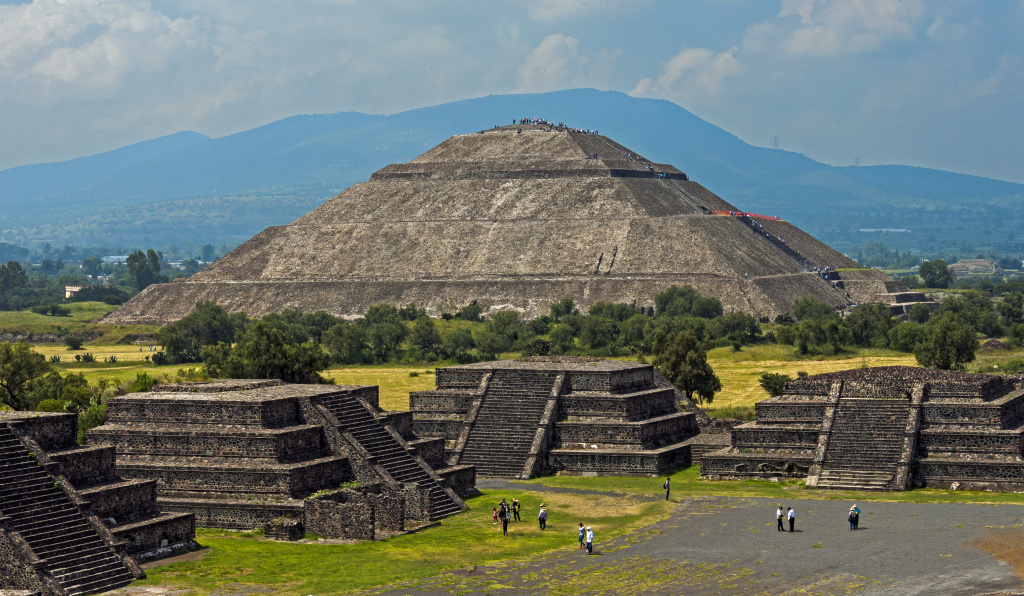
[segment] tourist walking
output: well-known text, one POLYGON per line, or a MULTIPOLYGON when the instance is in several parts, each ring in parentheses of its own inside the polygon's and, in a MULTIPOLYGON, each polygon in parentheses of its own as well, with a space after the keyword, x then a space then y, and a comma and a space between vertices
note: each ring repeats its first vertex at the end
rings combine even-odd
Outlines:
POLYGON ((515 521, 521 521, 519 513, 520 509, 520 504, 517 498, 513 498, 512 503, 512 510, 515 521))
POLYGON ((492 525, 496 525, 498 520, 498 513, 497 508, 493 508, 492 511, 492 525))
POLYGON ((579 526, 577 534, 579 545, 578 549, 583 549, 585 540, 585 528, 583 523, 581 522, 579 526))
POLYGON ((857 530, 859 526, 859 520, 860 510, 855 503, 849 510, 848 519, 850 526, 850 530, 857 530))
POLYGON ((784 531, 784 521, 783 523, 784 516, 784 512, 781 503, 778 507, 776 514, 777 516, 777 531, 784 531))
POLYGON ((539 527, 540 530, 544 530, 546 527, 547 516, 546 505, 542 504, 538 515, 539 527))
POLYGON ((665 490, 665 497, 666 501, 669 500, 670 488, 670 477, 666 477, 666 479, 663 485, 663 489, 665 490))
POLYGON ((587 554, 590 555, 593 553, 593 540, 594 536, 592 528, 588 525, 586 528, 586 544, 587 554))
POLYGON ((507 536, 508 533, 509 513, 504 506, 499 510, 499 516, 502 525, 503 535, 507 536))
POLYGON ((795 522, 795 511, 791 507, 787 507, 787 515, 789 526, 789 532, 794 532, 795 522))

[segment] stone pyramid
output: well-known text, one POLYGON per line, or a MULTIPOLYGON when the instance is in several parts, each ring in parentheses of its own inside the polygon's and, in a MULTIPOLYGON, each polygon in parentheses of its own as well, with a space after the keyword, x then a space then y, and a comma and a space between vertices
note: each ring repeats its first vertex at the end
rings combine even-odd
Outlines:
POLYGON ((193 277, 151 287, 105 318, 105 322, 165 324, 185 316, 199 300, 213 300, 231 310, 258 316, 292 307, 308 312, 322 309, 339 316, 361 315, 369 306, 384 302, 425 306, 432 316, 475 300, 487 308, 516 308, 528 318, 546 313, 553 302, 570 295, 584 307, 601 300, 653 306, 653 296, 672 285, 690 284, 702 294, 719 297, 726 309, 771 316, 787 311, 795 299, 809 294, 838 307, 867 300, 914 301, 905 288, 879 272, 832 273, 827 280, 813 268, 858 268, 857 264, 787 222, 743 213, 669 165, 657 164, 603 136, 548 124, 507 126, 451 138, 408 163, 387 166, 288 225, 269 228, 193 277))

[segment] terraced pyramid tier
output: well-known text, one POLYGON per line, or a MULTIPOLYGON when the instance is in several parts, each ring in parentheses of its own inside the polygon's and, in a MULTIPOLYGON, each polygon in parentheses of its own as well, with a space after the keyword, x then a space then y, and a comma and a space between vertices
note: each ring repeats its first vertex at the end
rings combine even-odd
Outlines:
POLYGON ((443 306, 477 300, 485 307, 513 307, 532 317, 547 313, 552 303, 569 295, 584 307, 601 300, 653 307, 653 297, 671 285, 687 284, 722 301, 726 308, 770 317, 789 310, 794 299, 809 294, 835 306, 872 301, 907 289, 878 271, 864 271, 848 289, 815 273, 814 268, 857 268, 857 264, 788 223, 741 212, 672 166, 655 163, 606 137, 547 126, 513 126, 453 137, 408 163, 389 165, 292 223, 267 229, 190 279, 152 286, 102 320, 113 323, 167 324, 189 313, 198 300, 213 300, 231 310, 258 316, 292 307, 311 312, 322 309, 339 316, 362 315, 371 304, 415 302, 437 317, 443 306))
POLYGON ((697 418, 701 413, 691 404, 678 402, 673 388, 659 386, 657 374, 650 365, 593 358, 559 357, 534 357, 513 361, 489 362, 437 369, 437 389, 409 394, 416 435, 443 437, 449 462, 474 465, 482 477, 526 478, 549 472, 576 474, 659 474, 690 463, 690 440, 699 433, 697 418))
POLYGON ((906 367, 883 367, 871 369, 857 369, 807 377, 788 383, 783 394, 756 404, 756 421, 732 428, 730 445, 701 457, 701 472, 705 478, 807 476, 809 486, 835 489, 902 490, 910 486, 955 487, 1020 491, 1024 486, 1024 377, 965 373, 906 367))

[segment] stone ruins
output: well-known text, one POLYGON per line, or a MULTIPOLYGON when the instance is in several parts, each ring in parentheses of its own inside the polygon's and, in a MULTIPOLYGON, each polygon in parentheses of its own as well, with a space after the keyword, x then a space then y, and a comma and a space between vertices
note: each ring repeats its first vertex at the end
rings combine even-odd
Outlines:
POLYGON ((657 164, 606 137, 556 126, 523 124, 452 137, 408 163, 387 166, 292 223, 267 229, 190 279, 153 285, 102 320, 111 323, 167 324, 188 314, 199 300, 212 300, 231 310, 257 317, 293 307, 310 313, 321 309, 338 316, 361 316, 370 305, 416 303, 433 316, 476 300, 485 308, 513 308, 530 318, 547 313, 551 304, 568 295, 584 308, 600 300, 653 307, 653 297, 673 284, 693 286, 699 293, 719 298, 726 309, 773 317, 788 310, 795 299, 808 294, 837 307, 876 301, 888 302, 896 313, 925 298, 878 271, 858 269, 859 265, 785 221, 746 213, 712 193, 671 165, 657 164))
POLYGON ((193 547, 195 520, 191 513, 161 512, 156 503, 157 481, 125 479, 116 474, 114 448, 107 446, 79 446, 75 441, 77 434, 77 415, 71 414, 0 411, 0 587, 59 596, 93 593, 124 586, 133 579, 145 576, 137 562, 193 547))
POLYGON ((699 419, 707 417, 682 396, 683 407, 691 411, 679 411, 680 394, 649 365, 622 361, 572 357, 533 357, 520 360, 490 362, 440 368, 436 372, 436 389, 410 393, 412 425, 416 435, 441 437, 445 442, 445 457, 449 465, 473 465, 480 476, 525 479, 541 474, 560 473, 587 475, 658 475, 690 463, 691 440, 700 433, 699 419))
POLYGON ((472 466, 444 464, 442 439, 418 439, 412 432, 412 415, 407 412, 383 412, 378 406, 378 387, 319 385, 287 385, 277 381, 222 381, 156 387, 153 391, 110 399, 107 423, 87 432, 88 443, 108 445, 116 450, 118 472, 124 477, 157 482, 157 506, 163 511, 193 514, 199 526, 243 529, 264 528, 273 533, 292 523, 318 527, 323 538, 373 537, 373 529, 400 530, 402 521, 430 522, 467 508, 460 497, 474 492, 475 475, 472 466), (360 488, 343 490, 338 485, 358 481, 360 488), (345 527, 348 518, 355 526, 345 527))
POLYGON ((806 477, 808 487, 868 490, 903 490, 909 487, 927 487, 1024 491, 1024 378, 943 371, 908 367, 882 367, 823 374, 798 379, 787 384, 784 394, 756 403, 756 421, 732 428, 730 445, 699 459, 703 478, 737 477, 806 477))

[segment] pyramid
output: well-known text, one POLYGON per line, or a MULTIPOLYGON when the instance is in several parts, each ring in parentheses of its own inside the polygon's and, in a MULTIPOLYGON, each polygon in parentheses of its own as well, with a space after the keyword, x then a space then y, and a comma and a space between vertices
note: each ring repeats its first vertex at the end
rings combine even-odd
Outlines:
POLYGON ((290 224, 267 229, 193 277, 150 287, 102 320, 110 323, 166 324, 187 315, 199 300, 213 300, 230 310, 260 316, 290 308, 310 312, 322 309, 338 316, 360 316, 370 305, 416 303, 434 317, 475 300, 486 309, 515 308, 528 318, 547 313, 552 303, 569 295, 584 307, 601 300, 652 307, 654 296, 672 285, 691 285, 702 294, 718 297, 726 309, 773 317, 790 309, 793 300, 808 294, 837 307, 865 301, 912 302, 924 299, 878 271, 836 272, 859 265, 785 221, 743 213, 670 165, 657 164, 602 135, 542 123, 508 126, 452 137, 408 163, 388 165, 290 224), (827 267, 834 270, 824 276, 814 270, 827 267))

